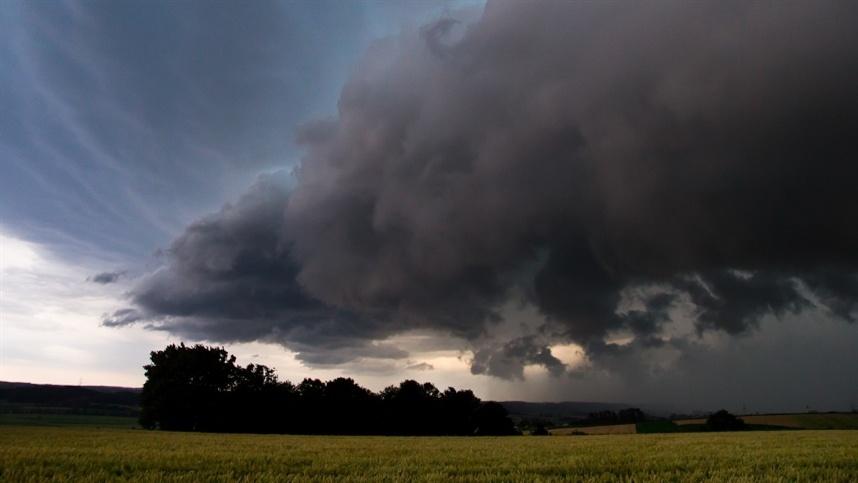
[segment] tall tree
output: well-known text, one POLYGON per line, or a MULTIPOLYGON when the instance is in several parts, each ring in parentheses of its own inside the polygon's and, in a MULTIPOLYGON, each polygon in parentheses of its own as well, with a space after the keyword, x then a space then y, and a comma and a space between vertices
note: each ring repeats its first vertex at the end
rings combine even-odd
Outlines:
POLYGON ((150 353, 151 364, 144 366, 146 378, 141 397, 142 407, 140 422, 143 427, 152 428, 156 426, 166 430, 188 431, 192 430, 207 431, 216 430, 223 415, 219 413, 224 404, 226 394, 234 388, 237 374, 234 356, 230 356, 223 348, 198 345, 187 347, 183 344, 171 345, 161 351, 154 351, 150 353))

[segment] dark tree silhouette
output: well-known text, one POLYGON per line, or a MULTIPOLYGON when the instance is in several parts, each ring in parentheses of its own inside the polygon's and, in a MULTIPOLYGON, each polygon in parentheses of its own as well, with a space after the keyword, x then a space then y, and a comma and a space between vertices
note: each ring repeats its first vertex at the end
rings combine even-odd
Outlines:
POLYGON ((746 429, 745 422, 741 419, 723 409, 712 414, 707 418, 706 425, 707 430, 714 431, 733 431, 746 429))
POLYGON ((384 424, 388 433, 395 434, 429 435, 441 433, 440 426, 440 417, 441 402, 439 390, 433 385, 429 383, 421 384, 413 380, 405 380, 398 387, 392 386, 385 388, 381 393, 385 418, 384 424))
POLYGON ((645 421, 646 417, 645 413, 638 408, 628 408, 620 410, 617 414, 618 422, 624 424, 636 423, 645 421))
POLYGON ((495 436, 520 434, 508 417, 506 409, 500 404, 496 402, 491 401, 482 403, 476 411, 474 415, 475 429, 474 435, 486 436, 490 435, 495 436))
POLYGON ((198 345, 191 347, 169 345, 165 350, 150 353, 152 364, 144 366, 146 379, 141 396, 141 411, 140 422, 143 427, 150 428, 157 426, 162 429, 183 431, 194 430, 206 431, 216 427, 220 416, 218 411, 224 406, 226 393, 235 387, 236 377, 235 356, 229 356, 224 349, 198 345))
POLYGON ((379 401, 377 397, 370 391, 360 386, 350 378, 338 378, 325 383, 323 396, 325 401, 321 408, 324 414, 323 418, 327 427, 324 432, 330 434, 368 434, 377 430, 375 422, 378 414, 379 401))
POLYGON ((633 424, 647 420, 647 416, 643 411, 638 408, 627 408, 616 412, 609 410, 603 410, 589 414, 586 421, 591 424, 633 424))
POLYGON ((450 435, 469 435, 474 433, 475 427, 473 416, 479 407, 481 403, 480 399, 475 396, 471 390, 464 390, 458 391, 454 388, 450 387, 441 395, 441 417, 443 428, 443 434, 450 435))
POLYGON ((339 378, 326 382, 316 379, 305 379, 298 386, 278 380, 274 370, 263 365, 238 366, 235 361, 223 348, 198 345, 191 347, 179 344, 151 353, 151 364, 145 366, 147 380, 142 393, 141 425, 146 428, 185 431, 251 432, 264 433, 447 435, 505 435, 518 433, 502 405, 492 402, 482 402, 469 390, 448 389, 442 393, 432 384, 408 380, 375 394, 348 378, 339 378))

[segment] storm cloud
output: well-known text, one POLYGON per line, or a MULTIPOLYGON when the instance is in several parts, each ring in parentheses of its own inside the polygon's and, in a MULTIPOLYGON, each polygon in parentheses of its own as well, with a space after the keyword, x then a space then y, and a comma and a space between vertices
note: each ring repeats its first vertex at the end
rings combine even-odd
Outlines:
POLYGON ((114 283, 118 281, 124 274, 124 272, 101 272, 92 276, 87 278, 87 281, 104 285, 114 283))
POLYGON ((152 327, 195 338, 227 342, 261 340, 282 343, 309 364, 334 364, 365 357, 403 359, 409 354, 383 341, 408 330, 429 330, 473 343, 472 372, 521 379, 524 365, 538 364, 559 375, 566 370, 548 347, 554 343, 578 343, 598 362, 624 349, 606 341, 614 332, 632 333, 633 348, 689 345, 661 337, 665 326, 685 306, 698 333, 746 334, 766 315, 782 316, 817 307, 851 323, 856 318, 858 247, 858 145, 858 7, 852 2, 798 2, 771 4, 728 2, 646 4, 551 2, 534 3, 490 2, 479 19, 467 25, 448 18, 372 45, 342 90, 336 118, 307 122, 296 136, 306 152, 297 171, 263 176, 240 200, 191 225, 172 243, 165 266, 148 276, 132 291, 133 306, 152 327), (512 302, 533 307, 541 318, 532 331, 489 342, 512 302), (642 294, 629 311, 622 308, 629 292, 642 294))

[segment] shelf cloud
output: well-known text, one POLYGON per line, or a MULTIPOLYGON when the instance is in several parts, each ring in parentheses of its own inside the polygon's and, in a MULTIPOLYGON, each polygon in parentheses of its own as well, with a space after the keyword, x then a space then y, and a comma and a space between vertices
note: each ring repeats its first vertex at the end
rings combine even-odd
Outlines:
POLYGON ((540 365, 556 376, 570 371, 551 351, 552 344, 579 344, 596 364, 653 346, 695 351, 693 343, 671 336, 667 327, 683 319, 700 335, 711 331, 740 336, 754 330, 762 318, 822 310, 850 323, 858 316, 858 163, 858 28, 858 6, 853 2, 799 2, 776 4, 733 2, 650 4, 554 2, 490 2, 479 19, 466 24, 450 17, 375 43, 364 55, 340 93, 337 117, 306 122, 295 136, 305 153, 297 170, 263 175, 240 199, 188 226, 170 245, 164 266, 142 278, 130 292, 130 306, 104 319, 105 326, 141 323, 187 337, 225 342, 260 340, 281 343, 310 365, 336 364, 360 358, 405 359, 410 354, 384 340, 408 331, 425 330, 472 344, 471 372, 519 380, 526 365, 540 365), (511 306, 530 307, 537 316, 510 333, 511 306), (633 341, 622 345, 611 338, 619 332, 633 341))

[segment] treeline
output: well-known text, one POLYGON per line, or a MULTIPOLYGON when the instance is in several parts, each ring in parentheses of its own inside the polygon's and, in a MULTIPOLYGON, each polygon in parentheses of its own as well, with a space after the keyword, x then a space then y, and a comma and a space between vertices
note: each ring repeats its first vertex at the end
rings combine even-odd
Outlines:
POLYGON ((442 392, 431 384, 407 380, 376 393, 362 387, 349 378, 339 378, 325 382, 315 379, 306 379, 297 385, 279 380, 273 370, 263 365, 250 364, 242 368, 223 348, 196 345, 191 348, 180 343, 151 353, 151 364, 144 366, 146 378, 142 393, 140 423, 144 428, 183 431, 319 434, 416 435, 504 435, 519 434, 503 406, 495 402, 483 402, 469 390, 448 389, 442 392))
POLYGON ((584 422, 589 425, 633 424, 646 421, 650 419, 643 411, 638 408, 629 408, 616 411, 606 410, 590 413, 584 422))
POLYGON ((75 386, 47 385, 0 382, 0 413, 49 413, 124 416, 131 416, 135 417, 139 415, 139 392, 120 388, 95 388, 75 386))

